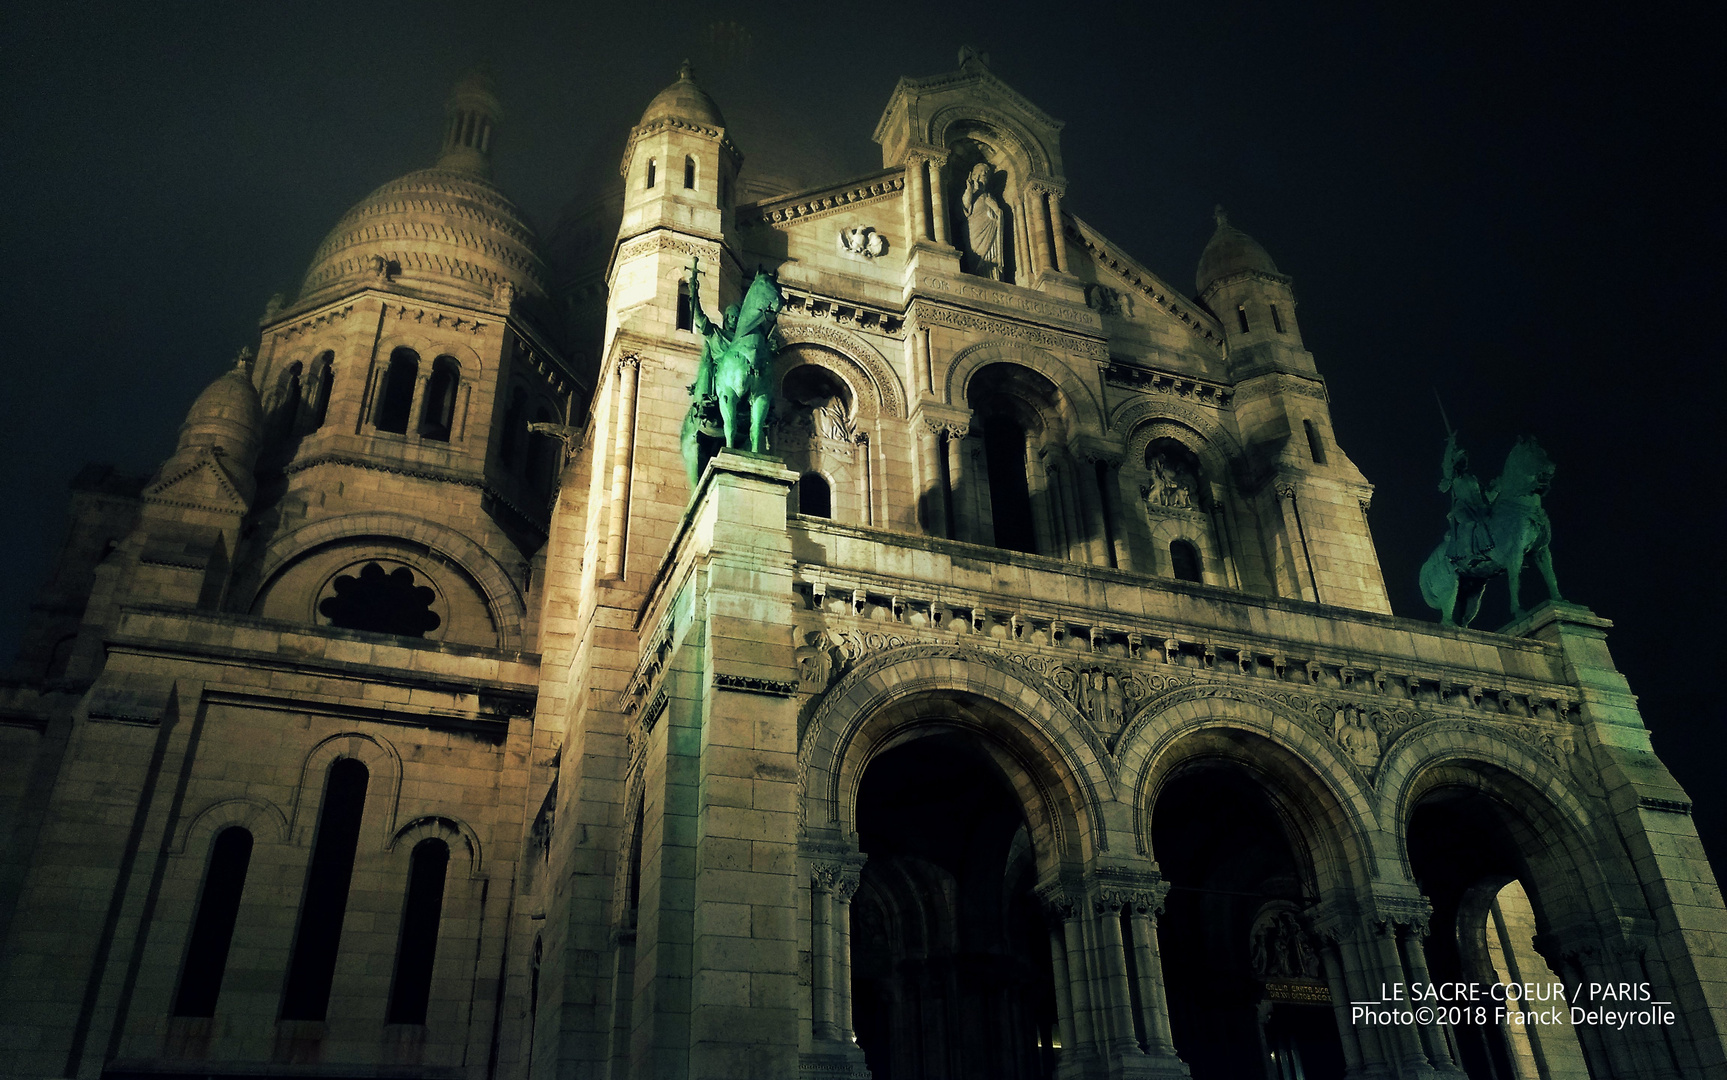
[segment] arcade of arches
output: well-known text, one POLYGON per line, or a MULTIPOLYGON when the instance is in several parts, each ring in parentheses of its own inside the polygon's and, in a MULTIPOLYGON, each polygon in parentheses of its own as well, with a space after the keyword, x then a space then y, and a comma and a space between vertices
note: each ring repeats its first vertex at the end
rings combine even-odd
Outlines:
POLYGON ((1646 1056, 1634 1037, 1583 1044, 1569 1026, 1527 1027, 1502 1023, 1371 1028, 1351 1019, 1351 1001, 1378 1000, 1381 986, 1432 982, 1545 983, 1582 976, 1582 969, 1555 975, 1536 946, 1553 921, 1585 914, 1566 851, 1552 851, 1541 830, 1565 828, 1527 785, 1463 783, 1489 766, 1436 765, 1415 801, 1405 838, 1414 877, 1401 892, 1360 878, 1360 825, 1292 748, 1228 725, 1191 732, 1164 749, 1147 816, 1154 863, 1063 833, 1056 820, 1079 822, 1095 812, 1069 805, 1076 777, 1054 778, 1034 724, 966 695, 940 694, 891 710, 916 719, 879 724, 855 786, 856 855, 848 864, 816 868, 811 891, 815 1038, 854 1041, 876 1080, 1055 1077, 1094 1067, 1125 1075, 1323 1080, 1417 1069, 1483 1079, 1590 1077, 1590 1065, 1646 1056))

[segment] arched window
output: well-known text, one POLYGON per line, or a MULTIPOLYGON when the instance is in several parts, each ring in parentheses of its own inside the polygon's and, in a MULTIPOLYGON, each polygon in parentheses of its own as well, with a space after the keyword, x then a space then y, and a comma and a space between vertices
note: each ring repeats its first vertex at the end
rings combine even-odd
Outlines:
POLYGON ((438 356, 434 361, 423 404, 419 431, 423 438, 448 442, 451 436, 459 379, 459 365, 452 356, 438 356))
POLYGON ((1244 306, 1238 306, 1237 312, 1239 328, 1242 333, 1249 332, 1249 320, 1244 306))
POLYGON ((1186 540, 1175 540, 1170 543, 1170 553, 1173 576, 1178 580, 1199 583, 1204 583, 1199 553, 1193 544, 1186 540))
POLYGON ((401 347, 392 352, 380 390, 375 415, 375 426, 382 431, 406 434, 419 365, 419 356, 412 349, 401 347))
POLYGON ((286 368, 280 383, 281 388, 272 422, 277 434, 284 437, 291 437, 294 433, 302 402, 304 366, 300 361, 294 361, 286 368))
POLYGON ((1285 332, 1283 324, 1276 303, 1269 304, 1271 317, 1275 332, 1281 334, 1285 332))
POLYGON ((236 923, 254 838, 246 829, 237 826, 224 829, 215 839, 186 953, 173 1012, 176 1016, 213 1018, 236 923))
POLYGON ((649 158, 647 163, 645 188, 651 189, 655 187, 657 178, 657 161, 653 158, 649 158))
POLYGON ((805 515, 827 518, 832 518, 832 504, 831 491, 828 483, 820 474, 813 472, 802 474, 798 482, 798 513, 805 515))
POLYGON ((443 840, 432 838, 421 841, 412 851, 407 892, 386 1019, 390 1024, 422 1024, 426 1023, 445 882, 450 855, 448 846, 443 840))
POLYGON ((326 419, 334 376, 333 351, 325 351, 314 361, 309 389, 307 430, 317 430, 322 427, 326 419))
POLYGON ((680 281, 678 287, 676 313, 676 329, 690 332, 693 328, 693 309, 691 296, 687 282, 680 281))
POLYGON ((984 423, 984 447, 996 547, 1034 554, 1037 549, 1027 471, 1027 442, 1025 430, 1008 416, 993 416, 984 423))
POLYGON ((696 186, 696 163, 693 156, 686 156, 684 164, 684 178, 683 185, 685 189, 694 190, 696 186))
POLYGON ((364 807, 369 774, 365 764, 353 758, 341 758, 329 768, 284 995, 282 1019, 323 1021, 326 1017, 364 807))
POLYGON ((1304 420, 1303 423, 1309 447, 1311 459, 1317 464, 1327 464, 1327 459, 1325 447, 1321 436, 1316 426, 1312 420, 1304 420))
POLYGON ((499 444, 499 460, 505 469, 514 472, 520 467, 519 454, 527 434, 523 391, 516 387, 511 394, 509 405, 505 412, 499 444))

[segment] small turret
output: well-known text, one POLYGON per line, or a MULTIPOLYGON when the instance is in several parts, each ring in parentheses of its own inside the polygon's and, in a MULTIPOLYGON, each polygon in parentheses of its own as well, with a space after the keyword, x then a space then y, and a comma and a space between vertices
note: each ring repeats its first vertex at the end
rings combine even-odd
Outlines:
POLYGON ((247 368, 249 356, 243 355, 234 367, 213 381, 195 400, 181 428, 175 454, 163 471, 169 472, 174 461, 191 461, 207 449, 220 459, 224 470, 248 499, 254 487, 253 472, 263 441, 264 416, 261 404, 247 368))
POLYGON ((486 72, 476 68, 457 82, 446 104, 446 123, 442 149, 437 163, 438 167, 490 177, 492 143, 502 111, 492 80, 486 72))
POLYGON ((1237 378, 1264 370, 1281 370, 1312 374, 1316 371, 1311 357, 1304 349, 1295 315, 1295 303, 1290 277, 1280 272, 1268 252, 1248 234, 1231 224, 1221 205, 1215 208, 1216 229, 1201 256, 1196 275, 1197 296, 1221 321, 1230 349, 1230 368, 1237 378))

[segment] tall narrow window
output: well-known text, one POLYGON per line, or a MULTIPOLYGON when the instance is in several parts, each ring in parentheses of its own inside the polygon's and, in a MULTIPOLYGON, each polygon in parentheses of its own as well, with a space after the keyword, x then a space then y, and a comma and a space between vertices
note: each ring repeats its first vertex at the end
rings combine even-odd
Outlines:
POLYGON ((1311 459, 1317 464, 1327 464, 1326 451, 1323 442, 1322 437, 1313 421, 1304 419, 1303 423, 1310 451, 1311 459))
POLYGON ((422 1024, 426 1023, 445 882, 450 853, 446 842, 435 838, 421 841, 412 852, 407 893, 386 1020, 390 1024, 422 1024))
POLYGON ((423 438, 448 442, 451 437, 459 379, 459 368, 456 360, 448 355, 440 356, 434 361, 424 400, 419 431, 423 438))
POLYGON ((1036 554, 1036 542, 1026 464, 1026 432, 1012 419, 998 416, 987 419, 984 426, 984 448, 993 523, 995 547, 1036 554))
POLYGON ((657 162, 655 158, 650 158, 647 163, 645 188, 651 189, 655 187, 657 178, 657 162))
POLYGON ((1243 334, 1249 331, 1249 320, 1244 306, 1238 306, 1237 312, 1239 328, 1243 334))
POLYGON ((1285 332, 1282 320, 1276 304, 1269 304, 1271 317, 1275 332, 1281 334, 1285 332))
POLYGON ((1175 540, 1170 545, 1170 553, 1173 576, 1178 580, 1197 583, 1203 583, 1200 557, 1196 548, 1191 542, 1184 540, 1175 540))
POLYGON ((687 282, 680 282, 678 287, 675 317, 677 330, 688 331, 693 330, 693 308, 691 296, 687 282))
POLYGON ((696 188, 696 162, 692 156, 686 156, 684 166, 684 180, 683 184, 684 188, 692 190, 696 188))
POLYGON ((368 781, 368 770, 362 762, 351 758, 338 759, 329 769, 284 995, 282 1019, 324 1021, 328 1009, 345 911, 351 882, 368 781))
POLYGON ((174 1006, 174 1016, 213 1017, 236 922, 253 842, 251 834, 242 827, 231 827, 222 831, 215 840, 188 945, 174 1006))
POLYGON ((832 518, 832 503, 830 486, 822 476, 811 471, 800 477, 798 483, 798 512, 801 514, 826 518, 832 518))
POLYGON ((326 351, 320 355, 314 363, 308 405, 308 430, 316 430, 322 427, 326 419, 331 391, 333 386, 333 351, 326 351))
POLYGON ((403 347, 393 351, 380 390, 375 416, 375 425, 379 430, 401 434, 406 434, 419 366, 419 357, 413 350, 403 347))

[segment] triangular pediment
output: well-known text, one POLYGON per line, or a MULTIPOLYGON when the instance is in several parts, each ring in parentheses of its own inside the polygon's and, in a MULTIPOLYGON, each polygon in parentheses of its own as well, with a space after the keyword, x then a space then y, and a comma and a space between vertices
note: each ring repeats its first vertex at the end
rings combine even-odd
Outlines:
POLYGON ((148 502, 223 512, 246 513, 249 509, 249 499, 242 495, 239 486, 224 466, 220 456, 209 449, 202 447, 177 454, 166 463, 158 477, 145 487, 141 497, 148 502))

